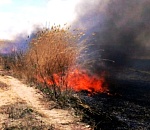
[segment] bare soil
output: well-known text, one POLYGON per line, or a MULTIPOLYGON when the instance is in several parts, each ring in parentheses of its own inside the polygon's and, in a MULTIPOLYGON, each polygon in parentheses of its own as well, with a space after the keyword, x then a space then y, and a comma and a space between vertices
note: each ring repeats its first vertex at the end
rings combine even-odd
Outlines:
POLYGON ((0 70, 0 129, 3 130, 33 130, 31 129, 38 130, 91 130, 90 126, 80 122, 80 117, 75 116, 74 111, 73 109, 64 109, 66 110, 55 108, 56 103, 52 101, 48 101, 41 92, 33 87, 31 87, 27 85, 15 78, 6 74, 4 71, 0 70))

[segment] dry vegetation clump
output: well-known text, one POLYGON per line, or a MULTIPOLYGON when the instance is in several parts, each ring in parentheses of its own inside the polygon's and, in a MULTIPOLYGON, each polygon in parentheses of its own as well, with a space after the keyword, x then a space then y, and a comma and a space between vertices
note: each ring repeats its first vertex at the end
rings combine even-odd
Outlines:
POLYGON ((40 117, 40 114, 35 111, 26 104, 27 103, 21 102, 17 102, 17 103, 6 105, 0 107, 0 114, 2 114, 6 116, 7 117, 8 117, 2 124, 1 123, 2 127, 1 129, 6 130, 22 130, 29 129, 34 130, 32 129, 39 130, 54 130, 54 127, 51 125, 46 124, 44 121, 40 120, 41 119, 37 117, 40 117))
POLYGON ((33 77, 38 74, 40 74, 41 77, 45 76, 44 77, 48 76, 49 77, 53 75, 54 74, 61 73, 65 72, 68 68, 74 65, 75 65, 76 58, 79 52, 79 51, 75 42, 76 42, 76 38, 67 30, 61 29, 58 27, 54 27, 50 30, 43 30, 37 33, 37 37, 31 41, 30 48, 27 53, 26 58, 27 65, 27 69, 30 74, 33 77), (32 75, 31 73, 32 71, 32 75))
POLYGON ((9 70, 10 68, 10 61, 11 61, 9 56, 7 55, 1 55, 0 58, 0 68, 2 69, 9 70))
POLYGON ((68 71, 78 67, 79 62, 77 66, 77 60, 80 55, 82 51, 86 49, 85 42, 85 41, 79 43, 79 41, 84 34, 84 33, 77 29, 73 30, 71 33, 70 29, 71 28, 66 26, 64 27, 57 26, 53 25, 49 30, 48 28, 38 29, 32 40, 29 44, 28 50, 25 52, 17 50, 18 51, 14 51, 10 54, 7 54, 2 56, 2 65, 4 69, 11 70, 13 71, 13 73, 16 77, 25 79, 27 82, 36 84, 37 87, 42 91, 48 95, 52 99, 56 101, 58 101, 60 106, 65 106, 66 101, 68 102, 70 97, 71 97, 73 91, 71 89, 67 84, 66 78, 68 75, 68 71))
POLYGON ((0 58, 0 70, 3 69, 3 59, 1 55, 0 58))
POLYGON ((12 52, 9 56, 9 54, 4 56, 3 59, 3 67, 6 69, 11 69, 17 77, 21 78, 25 78, 27 81, 32 82, 37 84, 39 88, 54 99, 63 101, 68 100, 68 96, 72 90, 68 89, 67 82, 65 79, 69 70, 77 66, 76 62, 80 52, 86 47, 82 45, 84 44, 78 44, 79 40, 83 34, 77 30, 74 30, 73 34, 69 29, 69 27, 52 26, 51 29, 43 28, 45 29, 39 29, 36 34, 35 36, 29 44, 29 45, 28 51, 24 52, 17 50, 17 52, 12 52), (63 87, 63 92, 62 90, 63 87))
POLYGON ((9 89, 9 86, 6 84, 2 82, 0 82, 0 92, 3 91, 7 90, 6 91, 9 89))
POLYGON ((13 52, 10 54, 5 54, 1 56, 0 67, 0 68, 2 71, 2 75, 9 74, 7 75, 12 75, 12 74, 18 78, 24 78, 24 74, 23 71, 26 70, 26 66, 24 54, 22 51, 17 51, 19 52, 13 52), (3 71, 4 70, 6 71, 3 71))
POLYGON ((60 26, 55 26, 50 29, 51 30, 47 29, 40 30, 37 34, 36 38, 34 38, 30 44, 30 48, 25 56, 26 70, 22 73, 25 73, 29 80, 39 83, 40 81, 40 87, 42 84, 43 91, 47 91, 45 92, 52 96, 51 98, 64 101, 63 99, 68 99, 67 95, 71 92, 69 88, 68 90, 67 83, 67 81, 65 81, 65 76, 67 75, 67 71, 76 66, 76 62, 77 58, 78 57, 80 52, 83 48, 78 46, 77 42, 81 35, 77 34, 73 34, 69 32, 69 28, 60 28, 60 26), (65 87, 65 92, 64 89, 64 85, 65 87))

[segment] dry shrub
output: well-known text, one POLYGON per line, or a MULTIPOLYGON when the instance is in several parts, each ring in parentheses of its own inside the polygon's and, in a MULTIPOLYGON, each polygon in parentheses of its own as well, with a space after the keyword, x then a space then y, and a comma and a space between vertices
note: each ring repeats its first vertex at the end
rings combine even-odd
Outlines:
POLYGON ((5 56, 1 55, 0 58, 0 68, 3 69, 7 70, 10 69, 9 64, 10 64, 9 61, 10 61, 8 56, 5 56))
POLYGON ((15 51, 11 53, 11 56, 9 56, 11 60, 10 62, 9 60, 10 66, 9 64, 11 71, 12 69, 15 73, 15 75, 23 77, 21 76, 23 76, 23 72, 22 74, 21 72, 25 71, 26 67, 25 59, 24 54, 21 50, 16 52, 15 51))
POLYGON ((57 28, 50 30, 45 30, 41 32, 38 33, 36 38, 32 41, 30 50, 28 51, 27 58, 28 66, 31 62, 31 66, 37 69, 41 72, 45 74, 52 74, 57 73, 63 71, 67 68, 75 63, 75 61, 78 51, 75 44, 75 41, 69 33, 65 30, 57 28))
POLYGON ((1 55, 0 56, 0 65, 2 65, 2 63, 3 59, 1 55))
POLYGON ((14 52, 10 55, 6 56, 5 59, 8 64, 9 68, 12 69, 15 75, 20 78, 26 78, 27 81, 36 83, 39 87, 43 91, 49 94, 54 99, 61 100, 62 106, 64 105, 64 101, 68 100, 68 95, 69 97, 71 93, 72 95, 72 90, 68 89, 67 85, 67 81, 65 81, 65 77, 72 68, 77 67, 77 62, 76 62, 82 50, 85 49, 85 45, 82 43, 79 44, 79 40, 83 35, 82 31, 77 30, 73 30, 73 32, 70 31, 69 27, 66 27, 54 26, 50 29, 45 28, 43 29, 39 29, 37 32, 35 36, 29 44, 29 46, 28 50, 24 53, 20 51, 14 52), (56 80, 55 81, 56 75, 59 76, 59 85, 56 80), (51 84, 47 83, 47 79, 51 81, 53 83, 51 84), (64 87, 65 85, 65 90, 62 91, 62 87, 64 87))
POLYGON ((10 70, 14 72, 13 74, 19 78, 22 78, 25 70, 26 70, 26 66, 24 54, 22 51, 15 51, 10 54, 6 54, 1 56, 0 62, 0 66, 2 70, 3 69, 6 71, 10 71, 10 70))
POLYGON ((61 87, 66 83, 64 77, 67 73, 67 71, 71 68, 76 66, 76 60, 79 55, 80 52, 83 48, 80 43, 80 47, 77 43, 81 36, 78 32, 75 32, 74 34, 69 31, 69 28, 62 28, 59 26, 55 26, 50 29, 44 29, 40 30, 30 44, 30 47, 25 56, 26 69, 24 72, 28 78, 30 80, 36 82, 42 81, 45 87, 47 86, 51 90, 55 97, 57 97, 62 94, 61 87), (58 85, 55 80, 55 74, 59 75, 61 80, 58 85), (51 85, 47 83, 46 79, 48 79, 54 83, 51 85))
POLYGON ((34 38, 30 44, 30 48, 27 53, 26 56, 27 68, 29 73, 31 73, 32 72, 34 76, 38 73, 39 74, 40 73, 45 76, 47 75, 50 76, 56 73, 60 73, 63 72, 70 67, 74 65, 75 65, 76 59, 79 53, 79 48, 78 48, 76 43, 77 37, 71 34, 68 30, 64 29, 60 29, 59 25, 54 27, 52 27, 51 30, 45 29, 42 30, 38 32, 36 38, 34 38))

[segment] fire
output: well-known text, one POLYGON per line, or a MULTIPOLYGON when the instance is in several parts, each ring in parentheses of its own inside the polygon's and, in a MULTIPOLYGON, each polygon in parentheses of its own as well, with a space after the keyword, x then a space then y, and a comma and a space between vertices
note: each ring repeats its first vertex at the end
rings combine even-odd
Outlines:
POLYGON ((72 70, 74 71, 68 71, 67 75, 63 76, 60 74, 53 74, 53 78, 47 77, 41 78, 41 76, 37 76, 37 80, 40 82, 44 83, 44 82, 50 86, 50 85, 54 85, 54 84, 61 87, 61 88, 63 91, 66 87, 74 90, 78 92, 78 91, 82 91, 83 90, 87 91, 92 94, 97 93, 107 92, 108 91, 107 87, 105 83, 105 80, 104 75, 100 77, 99 77, 95 75, 91 75, 86 72, 88 71, 77 69, 72 70))
POLYGON ((80 70, 80 71, 77 69, 76 68, 73 72, 69 73, 68 78, 67 76, 68 86, 72 87, 75 91, 78 91, 85 90, 91 93, 103 92, 106 91, 106 87, 105 89, 104 86, 103 87, 105 80, 103 77, 97 77, 93 75, 89 75, 85 70, 80 70))

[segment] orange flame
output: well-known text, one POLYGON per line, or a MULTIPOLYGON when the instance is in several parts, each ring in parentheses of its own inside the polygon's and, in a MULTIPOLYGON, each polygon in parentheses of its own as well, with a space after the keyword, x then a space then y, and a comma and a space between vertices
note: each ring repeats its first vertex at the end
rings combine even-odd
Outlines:
POLYGON ((107 87, 105 83, 105 79, 104 76, 100 77, 98 77, 94 75, 90 75, 84 70, 75 69, 72 71, 70 71, 66 74, 68 75, 62 76, 58 74, 53 74, 53 80, 48 77, 41 78, 40 76, 37 76, 37 80, 40 82, 44 83, 44 82, 49 85, 57 84, 55 85, 60 86, 63 91, 66 87, 74 90, 78 92, 79 91, 85 90, 92 94, 97 93, 107 92, 108 91, 107 87), (62 84, 62 80, 66 82, 63 82, 63 84, 62 84))

